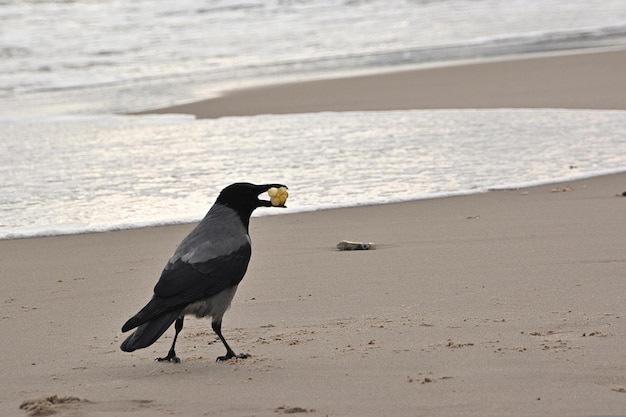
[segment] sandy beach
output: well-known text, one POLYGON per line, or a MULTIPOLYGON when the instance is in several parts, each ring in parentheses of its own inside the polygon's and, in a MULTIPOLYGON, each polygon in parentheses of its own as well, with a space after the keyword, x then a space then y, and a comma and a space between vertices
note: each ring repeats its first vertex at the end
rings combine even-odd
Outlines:
POLYGON ((623 87, 626 83, 626 49, 564 53, 486 62, 450 64, 435 68, 415 69, 349 77, 273 85, 225 92, 221 97, 139 113, 187 113, 202 118, 329 111, 359 111, 458 108, 517 108, 626 109, 623 87))
MULTIPOLYGON (((120 351, 121 325, 147 301, 167 259, 193 224, 90 234, 0 241, 3 349, 1 364, 0 414, 8 416, 35 415, 84 416, 279 416, 285 414, 332 416, 626 416, 626 281, 624 276, 626 237, 626 173, 555 184, 412 202, 252 218, 253 258, 222 328, 233 349, 251 355, 248 359, 217 363, 214 358, 224 353, 207 320, 187 319, 176 348, 181 364, 157 363, 153 359, 166 353, 173 337, 173 329, 151 347, 128 354, 120 351), (334 246, 343 239, 376 243, 376 250, 340 252, 334 246)), ((201 117, 328 110, 366 110, 446 107, 542 107, 626 109, 625 51, 612 51, 464 65, 259 88, 228 93, 223 97, 168 109, 161 112, 189 112, 201 117), (421 94, 409 94, 407 84, 421 94)), ((308 191, 291 189, 291 200, 308 191)), ((208 196, 207 210, 215 197, 208 196)))

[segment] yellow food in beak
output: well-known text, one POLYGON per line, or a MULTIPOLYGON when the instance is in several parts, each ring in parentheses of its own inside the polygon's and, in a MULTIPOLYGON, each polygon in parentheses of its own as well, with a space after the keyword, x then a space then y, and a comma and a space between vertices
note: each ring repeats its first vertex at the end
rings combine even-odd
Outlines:
POLYGON ((288 192, 285 186, 279 188, 273 187, 268 190, 268 195, 269 195, 272 206, 284 206, 286 201, 288 197, 288 192))

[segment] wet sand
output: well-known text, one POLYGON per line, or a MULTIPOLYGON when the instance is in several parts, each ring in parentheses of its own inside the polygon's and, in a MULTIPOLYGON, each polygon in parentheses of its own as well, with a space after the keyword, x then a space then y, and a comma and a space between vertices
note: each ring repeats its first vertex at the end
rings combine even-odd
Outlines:
POLYGON ((342 78, 282 84, 225 92, 221 97, 149 111, 145 113, 182 113, 193 114, 200 118, 328 111, 357 111, 457 108, 517 108, 626 109, 626 70, 626 50, 612 50, 552 55, 444 66, 433 68, 398 71, 342 78))

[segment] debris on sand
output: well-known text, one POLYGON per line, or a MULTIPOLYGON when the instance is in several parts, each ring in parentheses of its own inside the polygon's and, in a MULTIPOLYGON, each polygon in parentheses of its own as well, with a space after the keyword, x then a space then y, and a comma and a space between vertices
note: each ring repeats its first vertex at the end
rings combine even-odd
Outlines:
POLYGON ((55 395, 44 397, 44 398, 23 401, 19 408, 27 411, 30 416, 48 416, 57 413, 59 405, 69 404, 79 402, 89 402, 76 397, 69 396, 61 397, 55 395))

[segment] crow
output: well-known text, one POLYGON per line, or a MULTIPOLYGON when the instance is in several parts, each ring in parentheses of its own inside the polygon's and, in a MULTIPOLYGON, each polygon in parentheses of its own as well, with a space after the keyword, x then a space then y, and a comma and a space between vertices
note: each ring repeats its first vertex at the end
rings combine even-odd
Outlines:
POLYGON ((251 242, 249 234, 249 223, 252 212, 259 207, 272 207, 272 202, 257 198, 272 187, 287 187, 280 184, 255 185, 250 183, 235 183, 224 188, 204 218, 181 242, 167 263, 154 289, 154 293, 149 303, 123 325, 122 332, 137 328, 121 345, 122 351, 129 352, 152 345, 175 321, 175 335, 167 356, 155 359, 177 363, 181 360, 176 356, 175 349, 176 340, 183 327, 184 316, 190 314, 199 318, 211 316, 212 328, 226 348, 226 355, 217 357, 217 362, 234 358, 247 358, 247 354, 235 354, 221 333, 222 317, 229 307, 239 284, 245 275, 251 255, 251 242))

